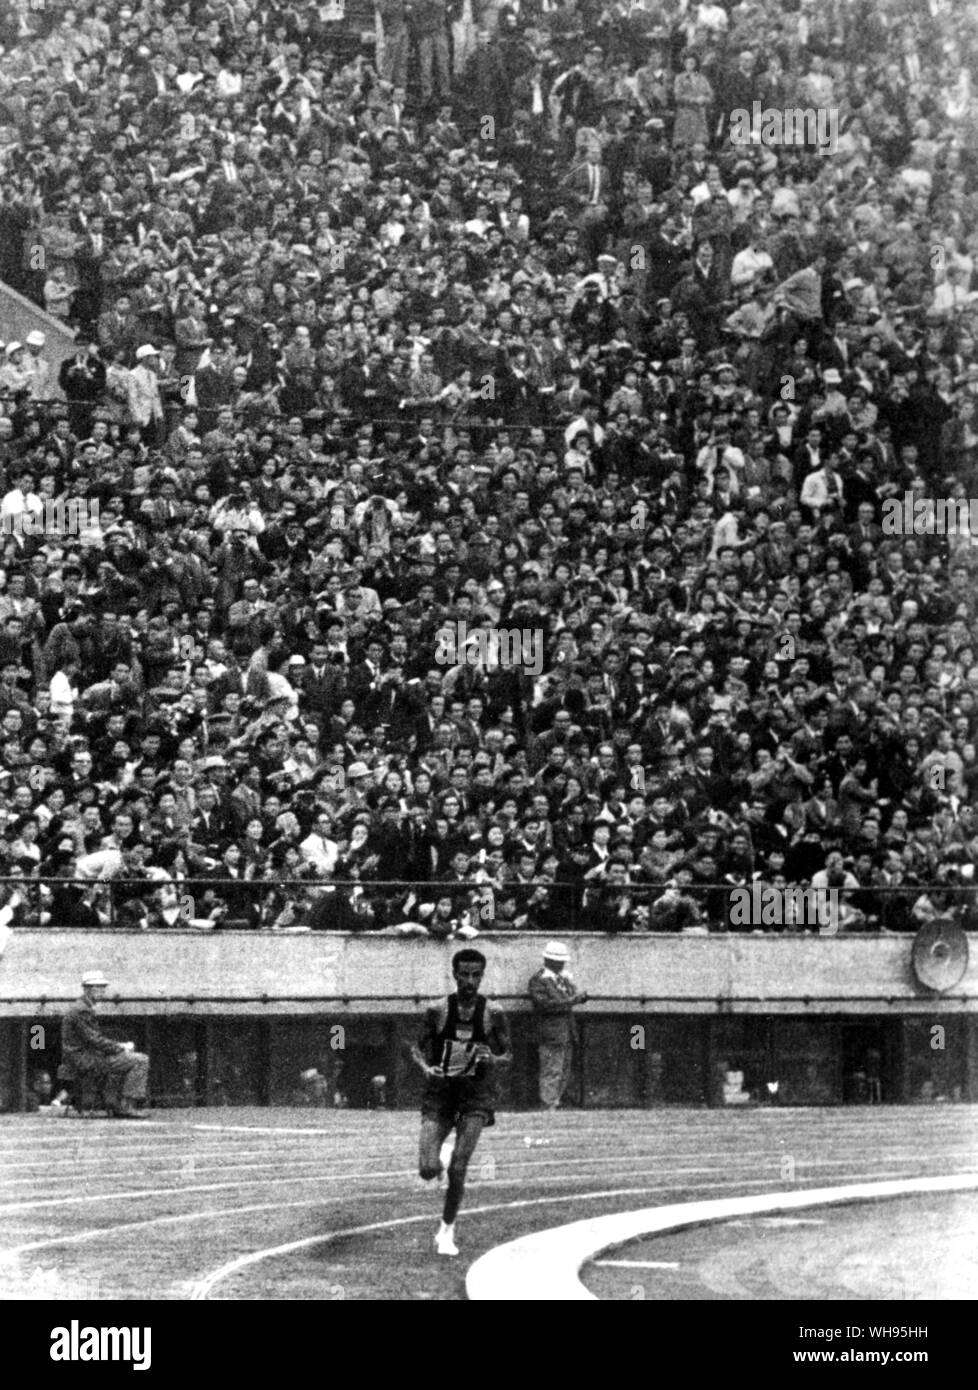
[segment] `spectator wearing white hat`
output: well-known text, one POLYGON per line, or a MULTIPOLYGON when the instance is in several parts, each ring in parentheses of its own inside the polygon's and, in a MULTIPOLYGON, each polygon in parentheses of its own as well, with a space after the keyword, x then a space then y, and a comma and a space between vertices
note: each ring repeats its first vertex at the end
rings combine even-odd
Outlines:
POLYGON ((563 943, 553 940, 547 943, 543 955, 543 966, 529 980, 529 991, 538 1022, 539 1090, 541 1104, 549 1111, 557 1110, 566 1089, 570 1076, 576 1031, 572 1013, 574 1007, 587 1001, 587 994, 578 990, 566 967, 570 953, 563 943))
POLYGON ((163 424, 163 410, 157 369, 159 353, 152 344, 144 344, 136 350, 136 364, 130 373, 131 381, 130 407, 133 419, 141 426, 145 443, 152 445, 156 443, 163 424))
POLYGON ((821 408, 813 413, 813 420, 826 416, 842 417, 846 412, 848 403, 845 392, 841 389, 843 381, 842 375, 837 367, 829 367, 824 371, 822 380, 825 388, 825 399, 821 408))
POLYGON ((25 363, 23 344, 15 340, 7 343, 4 353, 4 359, 0 369, 0 385, 13 392, 29 391, 31 384, 31 374, 25 363))
POLYGON ((37 330, 32 330, 25 339, 26 352, 23 357, 23 368, 29 375, 29 388, 32 400, 45 401, 52 398, 51 366, 42 354, 46 341, 45 335, 37 330))

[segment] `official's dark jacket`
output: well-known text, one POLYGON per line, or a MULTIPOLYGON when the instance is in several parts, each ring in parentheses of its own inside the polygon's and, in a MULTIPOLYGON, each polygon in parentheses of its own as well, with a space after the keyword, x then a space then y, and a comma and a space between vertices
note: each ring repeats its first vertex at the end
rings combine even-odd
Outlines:
POLYGON ((530 978, 529 991, 537 1017, 539 1042, 545 1044, 567 1044, 575 1037, 576 1030, 571 1011, 578 999, 578 992, 572 981, 562 974, 557 976, 544 967, 530 978))
POLYGON ((105 1062, 107 1058, 123 1051, 122 1044, 109 1038, 99 1030, 95 1006, 83 997, 64 1016, 62 1028, 62 1047, 63 1061, 69 1064, 77 1071, 87 1071, 98 1070, 105 1062))

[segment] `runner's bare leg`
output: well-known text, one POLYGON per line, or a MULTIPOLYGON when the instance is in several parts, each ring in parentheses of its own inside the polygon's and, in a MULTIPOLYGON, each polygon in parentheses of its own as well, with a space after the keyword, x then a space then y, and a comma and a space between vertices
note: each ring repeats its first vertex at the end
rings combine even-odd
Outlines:
POLYGON ((426 1118, 422 1120, 419 1153, 419 1175, 426 1181, 436 1179, 441 1175, 440 1148, 453 1127, 450 1121, 426 1118))
POLYGON ((443 1221, 447 1227, 453 1225, 462 1201, 468 1164, 474 1152, 484 1125, 483 1115, 473 1114, 462 1118, 457 1128, 457 1141, 448 1171, 448 1185, 443 1212, 443 1221))

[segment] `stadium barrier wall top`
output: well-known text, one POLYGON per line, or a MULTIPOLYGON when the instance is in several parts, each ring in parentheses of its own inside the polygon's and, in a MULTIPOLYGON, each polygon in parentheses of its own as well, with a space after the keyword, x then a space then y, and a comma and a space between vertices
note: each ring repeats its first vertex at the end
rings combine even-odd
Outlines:
MULTIPOLYGON (((541 964, 545 935, 485 932, 468 942, 358 934, 175 930, 152 932, 27 929, 12 932, 0 962, 0 1017, 21 1018, 60 1014, 78 994, 82 973, 102 968, 111 980, 105 1013, 133 1016, 412 1014, 424 1003, 452 990, 451 956, 463 946, 474 945, 490 959, 485 990, 515 1013, 529 1008, 526 983, 541 964)), ((962 979, 944 994, 932 994, 915 981, 911 967, 912 936, 646 935, 609 935, 578 932, 565 935, 572 957, 569 969, 590 997, 586 1013, 793 1014, 935 1014, 978 1012, 978 934, 969 935, 969 962, 962 979)))

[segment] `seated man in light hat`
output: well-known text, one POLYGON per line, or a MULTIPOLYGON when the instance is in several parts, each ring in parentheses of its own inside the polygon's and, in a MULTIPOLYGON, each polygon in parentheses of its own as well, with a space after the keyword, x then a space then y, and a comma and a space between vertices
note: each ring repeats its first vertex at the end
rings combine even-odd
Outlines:
POLYGON ((572 1011, 575 1006, 586 1002, 589 995, 578 990, 565 966, 570 957, 567 947, 559 941, 549 941, 544 951, 542 968, 533 975, 529 982, 529 991, 538 1020, 539 1088, 541 1104, 549 1111, 557 1110, 570 1078, 575 1028, 572 1011))
POLYGON ((101 971, 90 971, 82 977, 82 997, 65 1015, 62 1027, 62 1059, 76 1075, 90 1074, 102 1080, 107 1105, 111 1113, 118 1118, 147 1119, 146 1111, 135 1108, 145 1103, 147 1087, 149 1059, 146 1055, 135 1051, 132 1043, 120 1043, 107 1036, 99 1029, 96 1012, 97 1004, 104 996, 109 981, 101 971))

